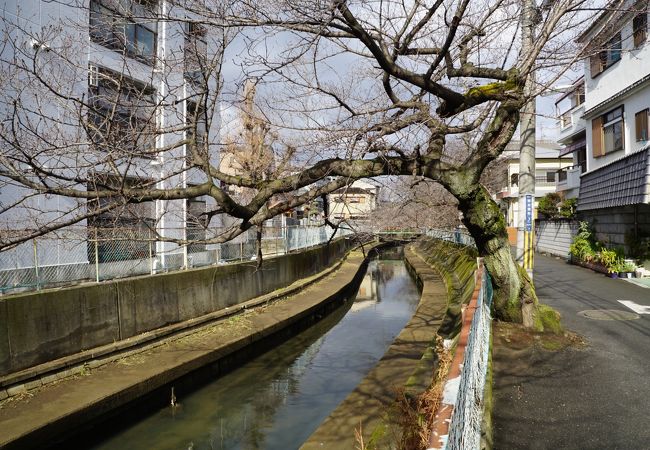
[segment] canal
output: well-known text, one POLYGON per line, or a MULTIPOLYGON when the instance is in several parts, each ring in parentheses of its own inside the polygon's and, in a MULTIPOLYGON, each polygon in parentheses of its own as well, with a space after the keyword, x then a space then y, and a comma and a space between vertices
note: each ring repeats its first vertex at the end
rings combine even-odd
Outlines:
POLYGON ((297 449, 330 413, 357 385, 382 356, 413 314, 418 303, 419 293, 402 260, 380 258, 370 262, 355 298, 347 300, 341 307, 312 327, 279 346, 229 373, 196 390, 184 398, 177 398, 177 407, 168 406, 120 429, 102 442, 95 443, 89 448, 106 450, 115 449, 297 449))

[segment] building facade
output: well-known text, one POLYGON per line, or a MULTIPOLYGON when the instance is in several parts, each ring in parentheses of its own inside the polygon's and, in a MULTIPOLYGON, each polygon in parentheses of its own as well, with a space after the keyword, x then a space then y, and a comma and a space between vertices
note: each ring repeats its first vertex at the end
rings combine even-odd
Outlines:
POLYGON ((220 33, 197 20, 196 14, 171 5, 166 0, 72 0, 65 2, 37 1, 3 3, 1 30, 6 40, 2 52, 2 85, 6 87, 0 95, 2 155, 16 156, 15 160, 4 160, 1 168, 5 175, 24 170, 36 178, 40 170, 57 187, 91 191, 106 188, 116 191, 115 197, 73 198, 35 192, 0 174, 0 226, 6 235, 74 221, 74 225, 61 227, 57 235, 38 245, 31 241, 20 245, 26 250, 0 259, 0 269, 30 266, 37 259, 59 265, 134 260, 146 255, 158 255, 156 263, 160 268, 188 266, 188 253, 200 253, 209 249, 200 245, 179 246, 164 239, 197 239, 205 236, 205 213, 212 199, 199 198, 130 203, 118 193, 124 186, 164 190, 204 183, 206 177, 190 163, 189 155, 201 154, 216 164, 219 127, 218 102, 220 33), (157 235, 161 238, 152 243, 145 240, 157 235), (123 200, 123 205, 108 209, 123 200), (15 259, 27 254, 24 261, 15 259))
MULTIPOLYGON (((535 199, 534 210, 536 211, 540 199, 549 193, 556 192, 556 181, 557 173, 572 165, 571 155, 560 155, 560 147, 556 142, 539 140, 536 144, 535 155, 535 199)), ((518 203, 519 195, 519 141, 512 141, 507 146, 502 156, 505 160, 507 165, 506 175, 502 189, 496 194, 496 198, 505 216, 507 227, 516 228, 518 223, 519 211, 518 203)))
POLYGON ((376 209, 379 190, 378 186, 367 181, 361 180, 357 180, 347 187, 338 190, 328 195, 329 213, 328 217, 331 222, 336 223, 342 221, 349 221, 359 224, 368 224, 371 212, 376 209))
MULTIPOLYGON (((560 143, 564 145, 563 152, 574 155, 574 167, 579 165, 579 188, 577 209, 579 217, 592 223, 600 240, 611 246, 624 247, 628 252, 647 244, 650 234, 650 149, 648 137, 650 98, 650 45, 648 41, 648 2, 628 1, 613 1, 577 40, 586 49, 583 64, 584 76, 564 98, 581 96, 580 90, 584 90, 584 98, 570 109, 560 108, 562 129, 560 143)), ((575 176, 568 188, 576 188, 575 176)), ((567 183, 572 174, 567 172, 567 183)))

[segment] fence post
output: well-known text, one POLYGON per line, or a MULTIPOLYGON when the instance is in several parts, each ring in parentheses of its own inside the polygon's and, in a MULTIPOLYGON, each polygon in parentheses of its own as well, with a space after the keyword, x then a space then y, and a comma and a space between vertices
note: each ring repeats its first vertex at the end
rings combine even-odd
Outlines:
POLYGON ((36 286, 37 290, 40 289, 39 274, 38 260, 37 247, 37 243, 35 237, 33 240, 34 264, 36 281, 36 286))
POLYGON ((153 248, 153 243, 152 239, 151 232, 149 232, 150 236, 149 239, 149 243, 148 247, 149 251, 150 271, 150 274, 153 275, 154 273, 154 267, 153 248))
POLYGON ((95 261, 96 281, 98 284, 100 281, 99 265, 98 246, 98 235, 96 227, 95 230, 95 237, 94 244, 95 252, 94 250, 95 261))
POLYGON ((288 236, 289 234, 288 227, 284 226, 286 227, 283 227, 284 245, 284 254, 288 254, 289 252, 289 245, 288 241, 289 237, 288 236))

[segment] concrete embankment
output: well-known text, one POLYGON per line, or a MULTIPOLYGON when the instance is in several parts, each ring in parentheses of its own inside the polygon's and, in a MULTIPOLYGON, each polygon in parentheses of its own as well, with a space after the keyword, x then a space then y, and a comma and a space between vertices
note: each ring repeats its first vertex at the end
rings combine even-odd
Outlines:
POLYGON ((277 293, 249 302, 244 306, 262 303, 266 304, 198 329, 180 339, 170 340, 164 344, 61 381, 30 391, 29 395, 18 396, 5 400, 0 409, 0 448, 40 448, 53 443, 55 439, 64 439, 102 418, 122 412, 131 401, 145 396, 154 402, 169 401, 171 382, 175 386, 177 395, 182 399, 183 389, 197 383, 201 377, 214 376, 227 371, 253 356, 304 329, 344 301, 345 297, 353 292, 365 269, 367 246, 365 250, 354 250, 337 269, 317 282, 290 296, 274 302, 268 302, 277 298, 277 293))
POLYGON ((196 326, 232 312, 249 300, 276 291, 331 267, 342 259, 349 246, 347 239, 337 239, 329 245, 267 259, 259 271, 254 261, 103 282, 15 295, 0 298, 0 399, 37 387, 57 379, 61 375, 68 376, 74 372, 83 372, 85 361, 96 361, 131 347, 140 346, 190 326, 196 326))
POLYGON ((446 337, 458 332, 461 304, 469 302, 474 286, 475 255, 471 249, 440 241, 428 239, 423 239, 407 247, 404 253, 407 266, 421 288, 421 298, 416 312, 379 362, 368 374, 355 390, 340 404, 302 446, 304 450, 356 448, 360 440, 357 433, 361 433, 364 443, 371 448, 394 448, 401 438, 403 415, 401 398, 418 396, 430 386, 436 365, 435 340, 437 334, 442 334, 446 337))

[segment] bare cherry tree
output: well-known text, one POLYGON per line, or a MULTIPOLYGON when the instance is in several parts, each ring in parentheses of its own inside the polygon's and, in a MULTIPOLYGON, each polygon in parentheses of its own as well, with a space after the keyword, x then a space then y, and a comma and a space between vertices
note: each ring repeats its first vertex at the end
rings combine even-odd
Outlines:
MULTIPOLYGON (((2 58, 2 113, 0 166, 3 187, 11 187, 12 197, 3 201, 1 213, 6 219, 19 210, 34 211, 32 227, 1 234, 0 247, 7 247, 69 225, 130 210, 134 205, 153 204, 158 210, 199 197, 208 199, 204 216, 216 220, 225 215, 236 219, 232 225, 201 237, 204 243, 225 242, 277 215, 364 178, 392 175, 435 181, 453 196, 493 278, 497 317, 541 326, 533 285, 512 259, 503 217, 479 178, 488 164, 500 155, 516 130, 520 108, 559 76, 577 56, 571 40, 583 1, 559 0, 536 9, 536 44, 524 50, 518 43, 522 2, 513 0, 481 1, 296 1, 143 1, 91 0, 89 7, 79 0, 76 13, 50 27, 27 27, 5 18, 2 58), (240 93, 246 80, 256 79, 256 113, 245 99, 244 139, 238 142, 218 140, 218 103, 228 101, 227 90, 240 93), (229 152, 240 157, 250 170, 226 170, 218 160, 229 152), (222 89, 224 61, 241 72, 222 89), (545 69, 533 89, 523 89, 533 70, 545 69), (99 54, 106 64, 89 67, 87 55, 99 54), (176 33, 179 39, 161 49, 154 44, 176 33), (44 199, 63 199, 42 215, 44 199), (273 164, 262 163, 273 149, 273 164), (251 194, 238 198, 242 188, 251 194)), ((157 235, 157 239, 185 245, 193 241, 186 235, 157 235)))

